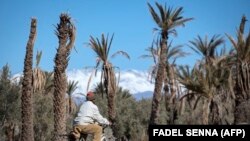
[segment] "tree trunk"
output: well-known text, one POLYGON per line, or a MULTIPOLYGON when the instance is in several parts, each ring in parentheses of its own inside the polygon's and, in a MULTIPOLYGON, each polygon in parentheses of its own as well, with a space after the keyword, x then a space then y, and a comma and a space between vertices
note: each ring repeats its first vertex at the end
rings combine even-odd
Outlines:
POLYGON ((69 95, 69 111, 68 111, 70 115, 72 112, 72 102, 71 95, 69 95))
POLYGON ((246 112, 243 107, 245 107, 244 106, 250 98, 250 64, 248 63, 240 63, 242 64, 238 65, 237 78, 236 89, 235 87, 236 95, 235 103, 236 105, 234 114, 235 116, 235 124, 238 124, 247 123, 248 119, 246 115, 245 116, 246 112))
MULTIPOLYGON (((210 107, 209 120, 209 124, 216 125, 220 125, 222 124, 221 117, 220 118, 221 111, 219 105, 215 99, 214 97, 211 101, 210 107)), ((220 98, 218 97, 217 97, 218 99, 220 98)))
POLYGON ((55 141, 66 141, 66 140, 63 135, 67 134, 66 133, 66 110, 65 97, 67 89, 67 82, 66 73, 65 71, 67 67, 68 61, 68 57, 73 46, 75 38, 75 28, 70 21, 70 17, 69 16, 65 14, 61 14, 60 19, 60 24, 58 24, 57 29, 57 35, 59 39, 59 46, 57 50, 57 53, 55 57, 54 78, 54 96, 53 100, 54 112, 54 135, 52 140, 55 141), (69 38, 69 43, 67 43, 69 38))
POLYGON ((151 114, 149 124, 154 125, 155 123, 156 125, 158 121, 157 121, 158 119, 160 107, 159 107, 161 99, 161 95, 163 84, 164 79, 165 80, 166 62, 167 57, 166 59, 167 43, 167 36, 162 36, 161 47, 159 62, 159 64, 155 80, 155 86, 154 90, 152 103, 151 114))
POLYGON ((14 141, 14 133, 15 135, 14 130, 14 125, 11 121, 11 123, 7 123, 6 127, 5 128, 6 141, 14 141))
POLYGON ((22 84, 22 95, 21 99, 22 115, 22 126, 21 141, 34 141, 33 119, 33 103, 32 84, 32 72, 33 50, 34 44, 36 37, 36 31, 37 21, 36 19, 32 19, 31 22, 31 28, 28 42, 26 48, 26 53, 24 65, 24 72, 23 70, 24 76, 22 84))
POLYGON ((202 118, 202 124, 204 125, 208 125, 209 123, 210 108, 210 105, 212 100, 209 98, 210 99, 205 98, 204 100, 202 118))
POLYGON ((116 86, 116 81, 114 72, 111 64, 109 63, 105 63, 103 67, 104 71, 104 82, 105 90, 107 95, 108 105, 108 113, 109 119, 112 123, 112 127, 114 136, 117 137, 116 130, 117 132, 115 121, 116 123, 115 117, 116 119, 115 102, 116 86))
POLYGON ((166 77, 165 80, 164 86, 165 94, 165 102, 166 110, 169 116, 168 120, 167 121, 168 124, 174 124, 174 122, 177 118, 177 114, 178 114, 177 112, 175 100, 176 100, 176 84, 174 75, 175 75, 173 66, 169 64, 167 68, 169 69, 165 71, 168 73, 167 75, 169 79, 169 82, 166 77), (168 86, 169 88, 170 86, 170 92, 169 90, 168 86))

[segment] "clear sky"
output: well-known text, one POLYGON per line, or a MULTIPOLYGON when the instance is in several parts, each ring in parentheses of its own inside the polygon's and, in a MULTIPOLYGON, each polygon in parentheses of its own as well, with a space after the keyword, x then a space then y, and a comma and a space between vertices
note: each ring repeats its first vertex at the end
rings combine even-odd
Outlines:
MULTIPOLYGON (((54 32, 55 26, 59 21, 59 13, 66 12, 70 14, 75 24, 77 31, 75 46, 76 51, 72 49, 68 69, 80 69, 89 66, 94 66, 95 62, 95 55, 91 49, 85 46, 89 40, 89 36, 99 37, 103 33, 115 34, 112 46, 111 53, 120 50, 126 51, 131 57, 130 61, 122 57, 118 57, 111 60, 115 66, 119 67, 123 70, 133 69, 140 70, 147 70, 152 62, 148 59, 140 59, 139 56, 146 54, 145 49, 151 44, 153 37, 152 29, 156 26, 148 10, 147 1, 155 7, 154 1, 148 0, 125 0, 121 1, 115 0, 35 0, 0 0, 0 40, 1 44, 0 59, 0 68, 7 63, 10 65, 12 73, 18 73, 23 71, 23 66, 26 44, 28 39, 30 27, 30 21, 31 17, 36 17, 38 21, 37 29, 38 33, 34 49, 34 59, 37 50, 44 52, 40 63, 40 67, 45 70, 52 71, 54 66, 54 59, 58 45, 58 40, 54 32)), ((184 44, 184 49, 192 54, 178 61, 179 64, 187 64, 191 65, 200 57, 193 54, 188 48, 186 44, 195 38, 200 34, 203 38, 206 34, 210 37, 215 34, 220 34, 224 36, 226 32, 231 35, 235 35, 236 29, 244 13, 250 20, 250 0, 158 0, 157 2, 164 4, 165 2, 169 6, 175 7, 184 6, 184 11, 183 16, 186 18, 194 17, 193 21, 186 23, 185 27, 177 28, 178 36, 173 38, 173 44, 184 44)), ((249 20, 246 28, 249 32, 249 20)))

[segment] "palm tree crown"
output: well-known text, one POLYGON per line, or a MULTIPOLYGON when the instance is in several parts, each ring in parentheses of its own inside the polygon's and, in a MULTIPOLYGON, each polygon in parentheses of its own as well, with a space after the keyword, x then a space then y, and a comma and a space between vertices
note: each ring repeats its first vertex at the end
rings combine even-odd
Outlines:
MULTIPOLYGON (((171 33, 175 35, 176 35, 176 31, 175 28, 179 26, 184 26, 184 23, 193 19, 194 18, 185 18, 185 19, 181 16, 183 13, 183 7, 180 7, 173 10, 173 8, 169 7, 167 9, 166 4, 164 7, 158 3, 157 2, 155 3, 160 13, 158 15, 157 13, 149 3, 148 4, 150 12, 155 22, 161 30, 161 35, 167 37, 167 34, 171 33)), ((157 28, 156 30, 158 30, 157 28)))

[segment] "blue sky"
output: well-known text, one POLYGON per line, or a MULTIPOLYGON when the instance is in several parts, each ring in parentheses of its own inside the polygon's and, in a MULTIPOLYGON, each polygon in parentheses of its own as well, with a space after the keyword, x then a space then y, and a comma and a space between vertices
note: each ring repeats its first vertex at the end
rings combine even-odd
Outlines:
MULTIPOLYGON (((54 66, 54 59, 58 45, 58 40, 54 32, 55 26, 59 21, 59 16, 62 12, 66 12, 70 14, 74 22, 77 29, 77 35, 75 45, 77 52, 73 49, 70 55, 70 61, 67 69, 80 69, 89 66, 94 66, 95 62, 95 55, 91 49, 85 46, 89 40, 89 36, 99 37, 103 33, 115 34, 112 46, 111 53, 120 50, 126 51, 131 57, 130 61, 122 57, 118 57, 111 60, 115 66, 119 67, 123 70, 133 69, 140 70, 147 70, 152 63, 149 59, 140 59, 139 56, 146 54, 145 49, 151 44, 153 37, 152 29, 156 26, 152 19, 148 9, 147 2, 151 3, 154 7, 154 1, 148 0, 124 0, 122 1, 114 0, 42 0, 38 1, 30 0, 0 0, 0 20, 1 18, 0 31, 1 51, 0 68, 8 62, 12 73, 18 73, 23 71, 23 65, 27 40, 29 35, 30 21, 31 17, 36 17, 38 21, 37 31, 38 31, 34 49, 34 59, 37 50, 44 52, 40 64, 41 68, 48 71, 52 71, 54 66)), ((187 45, 188 41, 192 40, 199 35, 203 37, 207 35, 210 37, 215 34, 220 34, 224 36, 226 32, 231 35, 235 35, 236 29, 238 26, 242 15, 244 14, 250 19, 250 0, 158 0, 157 2, 164 4, 166 2, 168 6, 176 7, 183 6, 184 10, 183 16, 187 18, 194 17, 193 21, 186 23, 186 27, 179 27, 177 30, 179 36, 172 38, 175 45, 184 44, 184 50, 193 54, 178 60, 178 64, 187 64, 192 65, 199 57, 190 51, 187 45)), ((249 22, 247 22, 247 31, 249 31, 249 22)))

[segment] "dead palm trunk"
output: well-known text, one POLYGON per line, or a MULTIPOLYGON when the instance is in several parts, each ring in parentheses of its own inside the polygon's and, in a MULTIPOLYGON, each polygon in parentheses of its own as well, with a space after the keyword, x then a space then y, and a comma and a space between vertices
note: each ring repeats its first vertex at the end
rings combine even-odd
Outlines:
POLYGON ((70 18, 67 14, 61 14, 60 18, 60 22, 57 26, 57 34, 59 41, 59 46, 57 50, 57 53, 55 57, 54 78, 54 96, 53 101, 54 105, 54 135, 52 140, 55 141, 65 141, 65 138, 61 135, 66 134, 66 110, 65 97, 67 89, 67 80, 65 71, 67 67, 68 61, 68 57, 72 48, 74 44, 75 36, 75 28, 73 24, 71 23, 70 18), (67 41, 70 40, 69 42, 67 41))
POLYGON ((161 48, 159 60, 159 65, 158 67, 156 76, 155 81, 155 86, 153 96, 152 107, 151 112, 150 121, 149 121, 151 125, 157 124, 157 120, 159 115, 160 107, 159 107, 161 99, 161 95, 164 79, 165 81, 166 64, 167 55, 166 57, 167 45, 167 34, 165 33, 163 34, 162 35, 161 44, 160 48, 161 48))
POLYGON ((22 126, 21 141, 34 141, 33 119, 33 106, 32 83, 32 72, 33 50, 34 44, 36 37, 37 32, 36 31, 37 21, 36 19, 32 19, 31 22, 31 28, 28 42, 26 48, 26 54, 24 64, 24 72, 23 70, 24 76, 22 84, 22 95, 21 99, 22 117, 22 126))

